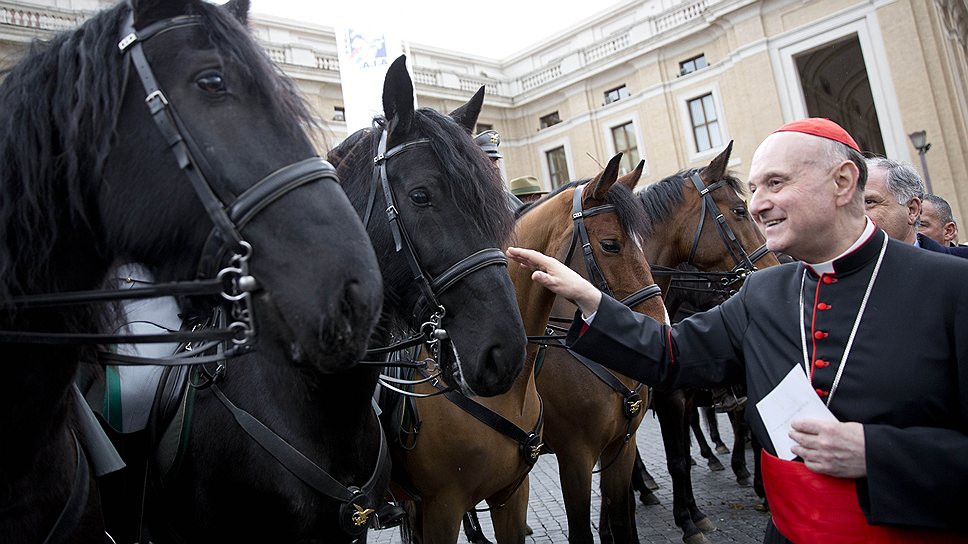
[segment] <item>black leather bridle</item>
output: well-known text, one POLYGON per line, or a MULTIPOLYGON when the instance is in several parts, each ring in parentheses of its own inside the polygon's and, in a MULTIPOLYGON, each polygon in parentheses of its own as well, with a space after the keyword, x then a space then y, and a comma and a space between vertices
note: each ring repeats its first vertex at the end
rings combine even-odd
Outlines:
POLYGON ((21 331, 0 331, 0 342, 53 344, 118 344, 187 342, 201 342, 208 348, 224 343, 228 346, 216 358, 194 355, 207 351, 198 347, 184 356, 158 359, 126 356, 105 351, 99 354, 117 364, 139 364, 170 365, 201 364, 242 354, 250 349, 256 337, 256 324, 250 296, 260 288, 259 281, 248 272, 253 249, 239 232, 255 215, 287 193, 306 184, 322 180, 337 182, 334 168, 321 158, 309 158, 282 168, 266 176, 228 204, 230 195, 216 196, 217 189, 211 184, 211 170, 198 146, 158 83, 141 45, 151 38, 172 30, 202 24, 199 16, 180 16, 156 22, 139 31, 134 30, 133 11, 130 7, 118 44, 119 53, 131 61, 125 65, 124 86, 132 66, 144 87, 146 107, 180 168, 188 178, 213 225, 196 266, 196 279, 125 289, 106 289, 19 296, 0 302, 0 309, 12 310, 43 307, 56 307, 109 301, 154 298, 162 296, 217 296, 222 298, 228 318, 223 327, 150 334, 103 334, 21 331))
POLYGON ((693 266, 695 257, 699 244, 707 213, 712 217, 718 233, 726 249, 734 261, 734 266, 731 270, 722 272, 693 272, 652 265, 653 276, 673 276, 671 287, 673 289, 719 293, 727 297, 736 293, 732 286, 743 281, 749 275, 757 270, 755 263, 770 252, 765 243, 749 254, 748 254, 730 226, 724 215, 719 209, 711 193, 721 187, 728 186, 727 179, 722 179, 706 186, 696 171, 688 177, 699 193, 701 205, 700 216, 686 264, 693 266), (702 283, 709 286, 703 288, 702 283))
MULTIPOLYGON (((582 253, 588 276, 588 281, 610 296, 614 296, 595 258, 584 222, 584 218, 608 212, 615 213, 615 206, 610 204, 594 207, 587 210, 582 210, 582 197, 583 191, 587 184, 577 186, 574 192, 572 209, 573 231, 572 240, 564 264, 568 267, 577 248, 581 247, 582 253)), ((631 308, 644 301, 660 295, 661 291, 655 283, 642 288, 619 301, 623 304, 631 308)))
POLYGON ((387 150, 388 133, 392 131, 395 120, 391 120, 380 132, 371 180, 370 195, 363 217, 364 225, 368 225, 380 191, 384 196, 385 211, 397 253, 402 253, 410 269, 413 280, 420 288, 420 295, 414 307, 413 322, 421 324, 416 333, 404 341, 388 346, 368 350, 367 355, 381 355, 422 343, 429 343, 436 359, 439 354, 440 342, 449 340, 449 336, 442 323, 447 310, 438 298, 450 288, 472 273, 494 265, 507 266, 507 258, 500 248, 485 248, 461 259, 433 279, 421 264, 409 233, 400 216, 387 171, 387 164, 389 160, 419 146, 432 144, 427 137, 401 143, 387 150))

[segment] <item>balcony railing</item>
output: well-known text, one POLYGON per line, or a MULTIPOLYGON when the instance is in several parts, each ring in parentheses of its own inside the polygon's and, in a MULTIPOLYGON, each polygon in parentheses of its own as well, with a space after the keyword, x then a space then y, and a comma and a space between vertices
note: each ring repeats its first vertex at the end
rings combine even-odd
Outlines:
POLYGON ((438 72, 430 70, 423 70, 415 68, 413 72, 414 78, 414 82, 418 84, 434 86, 438 86, 438 72))
POLYGON ((700 16, 706 9, 711 1, 707 0, 698 0, 673 9, 655 18, 655 25, 656 31, 661 33, 671 28, 676 27, 700 16))
MULTIPOLYGON (((545 67, 520 77, 516 81, 521 92, 526 92, 573 72, 579 71, 589 64, 615 55, 632 46, 631 36, 633 32, 631 28, 619 34, 612 36, 591 46, 566 55, 551 66, 545 67)), ((719 0, 693 0, 637 23, 636 34, 640 36, 639 40, 647 40, 670 29, 681 26, 701 16, 710 5, 714 4, 719 0)))
MULTIPOLYGON (((620 54, 632 46, 633 35, 637 44, 676 28, 684 26, 703 15, 706 10, 721 0, 692 0, 681 4, 662 13, 633 23, 626 30, 585 48, 574 50, 549 64, 526 74, 509 79, 500 79, 470 76, 453 71, 414 67, 414 83, 428 86, 455 89, 464 92, 474 92, 483 84, 488 94, 508 96, 537 89, 569 74, 580 71, 589 65, 620 54)), ((38 31, 42 34, 66 30, 76 26, 90 16, 92 12, 68 10, 54 7, 32 7, 5 0, 0 0, 0 26, 5 25, 38 31)), ((263 43, 270 60, 283 65, 301 65, 328 72, 339 72, 339 59, 330 54, 302 50, 291 44, 275 44, 263 43)))
POLYGON ((87 18, 90 14, 85 12, 81 12, 51 8, 32 7, 2 1, 0 5, 0 25, 8 25, 30 29, 55 32, 63 31, 75 27, 87 18))
POLYGON ((591 63, 601 58, 609 56, 628 47, 630 44, 629 32, 626 32, 620 35, 583 50, 583 56, 586 63, 591 63))
POLYGON ((316 64, 316 68, 322 70, 339 72, 339 62, 338 57, 328 55, 316 54, 315 56, 316 64))
POLYGON ((561 63, 559 63, 549 67, 548 67, 521 79, 521 88, 526 91, 534 88, 554 80, 562 75, 561 63))

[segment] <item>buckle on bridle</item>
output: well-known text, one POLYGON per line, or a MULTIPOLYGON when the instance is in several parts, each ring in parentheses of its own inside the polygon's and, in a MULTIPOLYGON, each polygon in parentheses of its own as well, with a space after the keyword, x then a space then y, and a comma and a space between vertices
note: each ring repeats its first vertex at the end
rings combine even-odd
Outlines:
POLYGON ((640 394, 634 391, 625 396, 625 401, 623 405, 624 410, 624 414, 627 419, 634 419, 641 411, 643 402, 640 394))
POLYGON ((341 527, 345 533, 351 536, 358 536, 363 534, 367 529, 370 523, 371 517, 376 511, 375 504, 371 498, 356 487, 350 487, 349 490, 352 495, 350 499, 340 507, 339 518, 339 522, 341 527))
POLYGON ((531 432, 520 446, 521 455, 529 466, 533 466, 542 452, 544 445, 541 441, 539 436, 535 433, 531 432))

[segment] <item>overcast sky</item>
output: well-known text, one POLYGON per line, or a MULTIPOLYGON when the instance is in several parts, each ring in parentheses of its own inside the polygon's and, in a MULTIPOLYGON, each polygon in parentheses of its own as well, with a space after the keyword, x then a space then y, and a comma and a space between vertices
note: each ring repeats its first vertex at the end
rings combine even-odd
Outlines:
POLYGON ((370 23, 383 25, 402 39, 411 42, 494 59, 503 59, 519 52, 553 34, 582 22, 616 4, 620 0, 590 0, 579 2, 567 2, 547 0, 492 0, 480 2, 471 2, 455 0, 414 0, 406 1, 366 0, 342 0, 335 2, 315 0, 251 0, 252 11, 257 14, 262 13, 329 26, 370 23))

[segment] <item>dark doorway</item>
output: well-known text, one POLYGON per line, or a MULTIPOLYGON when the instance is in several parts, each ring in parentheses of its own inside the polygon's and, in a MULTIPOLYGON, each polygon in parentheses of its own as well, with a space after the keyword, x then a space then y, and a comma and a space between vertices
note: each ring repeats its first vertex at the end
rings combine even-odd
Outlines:
POLYGON ((795 59, 809 116, 829 118, 844 127, 854 138, 862 150, 884 155, 885 150, 862 51, 856 34, 797 55, 795 59))

